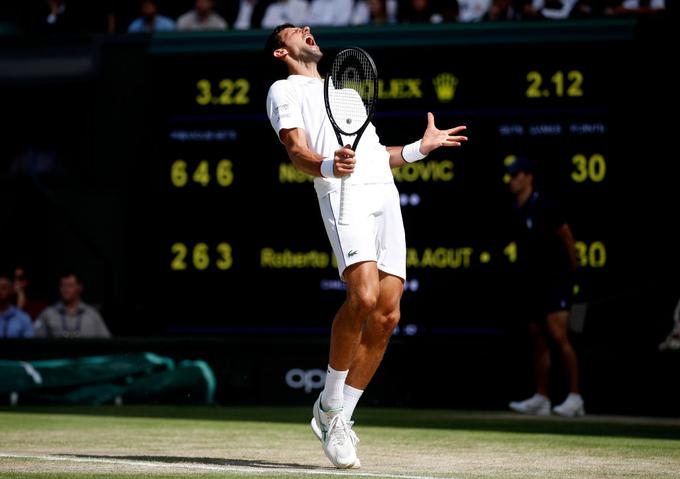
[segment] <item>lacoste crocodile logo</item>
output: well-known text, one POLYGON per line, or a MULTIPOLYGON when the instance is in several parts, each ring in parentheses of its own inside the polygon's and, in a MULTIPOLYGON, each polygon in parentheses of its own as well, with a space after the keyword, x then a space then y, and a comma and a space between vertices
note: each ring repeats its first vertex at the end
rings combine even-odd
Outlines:
POLYGON ((352 257, 358 253, 358 251, 356 250, 350 250, 347 254, 348 257, 352 257))

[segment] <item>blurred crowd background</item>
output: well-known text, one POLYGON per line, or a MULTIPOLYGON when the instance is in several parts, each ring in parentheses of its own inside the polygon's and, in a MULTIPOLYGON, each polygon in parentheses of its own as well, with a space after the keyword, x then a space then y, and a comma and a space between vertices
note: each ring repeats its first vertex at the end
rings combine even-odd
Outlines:
POLYGON ((594 18, 664 15, 667 7, 665 0, 194 0, 113 0, 94 2, 83 0, 31 0, 3 2, 0 8, 0 29, 21 34, 80 34, 158 31, 185 31, 270 28, 281 23, 306 24, 312 26, 337 26, 379 24, 429 24, 458 22, 463 23, 494 21, 528 21, 544 19, 557 20, 575 18, 585 19, 594 18))

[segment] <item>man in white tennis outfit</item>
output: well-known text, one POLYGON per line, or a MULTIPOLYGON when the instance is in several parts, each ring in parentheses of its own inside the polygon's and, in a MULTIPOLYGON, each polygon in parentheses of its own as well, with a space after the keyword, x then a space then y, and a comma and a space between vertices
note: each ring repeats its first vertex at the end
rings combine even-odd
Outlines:
POLYGON ((458 135, 466 126, 443 130, 436 129, 433 115, 428 112, 428 125, 421 140, 406 146, 382 146, 372 123, 368 125, 355 151, 339 145, 325 109, 323 90, 325 85, 316 67, 323 55, 308 28, 285 24, 275 28, 267 41, 267 53, 284 63, 290 76, 271 85, 266 102, 267 114, 293 165, 299 170, 313 176, 322 218, 337 261, 340 276, 347 284, 346 299, 336 314, 332 326, 328 369, 324 388, 313 407, 312 429, 321 442, 326 455, 337 468, 361 467, 356 450, 359 439, 352 430, 352 415, 358 400, 379 366, 390 338, 400 318, 400 303, 406 271, 406 245, 398 192, 390 170, 421 159, 440 146, 457 147, 468 138, 458 135), (351 174, 348 180, 352 186, 352 211, 348 225, 338 224, 340 185, 340 177, 351 174))

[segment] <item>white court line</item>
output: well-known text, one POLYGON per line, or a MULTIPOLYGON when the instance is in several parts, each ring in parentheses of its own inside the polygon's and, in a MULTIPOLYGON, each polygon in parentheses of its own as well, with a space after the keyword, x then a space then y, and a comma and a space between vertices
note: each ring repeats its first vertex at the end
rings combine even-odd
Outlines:
POLYGON ((217 465, 194 463, 175 463, 129 460, 112 458, 90 457, 76 457, 60 455, 35 455, 6 453, 0 452, 0 458, 29 459, 47 461, 55 461, 81 463, 93 463, 136 466, 155 468, 180 468, 194 470, 221 472, 236 472, 255 475, 270 474, 317 475, 352 476, 375 478, 406 479, 454 479, 438 476, 422 476, 382 473, 360 472, 353 470, 343 470, 321 469, 317 470, 273 467, 255 467, 224 465, 217 465))

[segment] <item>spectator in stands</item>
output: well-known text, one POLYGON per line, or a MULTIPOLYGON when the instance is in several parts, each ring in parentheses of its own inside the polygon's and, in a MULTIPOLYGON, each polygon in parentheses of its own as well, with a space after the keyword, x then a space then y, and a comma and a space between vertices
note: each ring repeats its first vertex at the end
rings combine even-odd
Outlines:
POLYGON ((524 8, 524 18, 531 19, 554 19, 556 20, 569 18, 573 8, 575 5, 577 0, 531 0, 531 2, 527 3, 524 8))
MULTIPOLYGON (((459 21, 459 15, 462 7, 458 0, 444 0, 440 1, 431 1, 433 10, 437 12, 435 16, 435 20, 439 20, 441 17, 441 22, 454 23, 459 21)), ((467 0, 471 2, 475 0, 467 0)))
POLYGON ((400 3, 398 13, 400 23, 440 23, 442 20, 442 16, 437 11, 436 13, 428 0, 410 0, 400 3))
POLYGON ((355 3, 350 21, 351 25, 362 25, 366 24, 377 25, 383 25, 389 23, 386 1, 384 0, 360 0, 355 3))
POLYGON ((457 21, 463 23, 468 23, 479 22, 485 18, 491 6, 491 0, 457 0, 458 8, 458 12, 457 21))
POLYGON ((667 337, 659 346, 660 351, 676 350, 680 350, 680 299, 675 308, 673 317, 674 319, 674 325, 671 331, 667 337))
POLYGON ((28 338, 33 337, 34 333, 33 325, 29 316, 24 312, 13 305, 12 300, 15 292, 13 286, 10 276, 0 272, 0 338, 28 338))
POLYGON ((354 7, 354 0, 311 0, 307 10, 305 24, 311 26, 345 26, 349 24, 351 19, 354 7))
POLYGON ((258 0, 240 0, 237 15, 233 25, 234 29, 243 30, 254 28, 252 24, 253 14, 257 5, 258 0))
POLYGON ((61 301, 45 309, 36 322, 35 331, 37 337, 62 338, 110 338, 111 334, 99 313, 95 308, 85 303, 81 299, 84 284, 76 273, 70 272, 61 276, 59 287, 61 301))
POLYGON ((308 3, 304 0, 277 0, 269 5, 266 9, 261 24, 262 28, 273 28, 281 24, 288 23, 298 25, 303 24, 307 14, 308 3))
POLYGON ((518 284, 521 289, 522 325, 527 324, 533 357, 536 392, 531 398, 521 401, 513 401, 508 406, 513 410, 524 414, 545 415, 551 414, 551 404, 548 394, 548 386, 551 364, 550 340, 555 343, 568 377, 569 393, 565 401, 552 409, 558 415, 570 417, 584 415, 584 402, 579 392, 577 357, 569 338, 568 328, 570 315, 569 311, 573 290, 574 273, 577 266, 576 252, 572 233, 563 213, 555 203, 534 188, 535 164, 525 157, 518 157, 507 169, 511 176, 510 189, 516 199, 515 205, 517 260, 520 276, 518 284))
POLYGON ((599 17, 605 14, 605 2, 601 0, 577 0, 570 14, 570 18, 581 19, 586 18, 599 17))
POLYGON ((40 30, 49 33, 73 33, 77 31, 76 23, 72 11, 67 8, 66 0, 47 0, 47 15, 43 14, 42 20, 40 24, 40 30))
POLYGON ((494 0, 487 14, 486 20, 493 21, 516 20, 520 20, 522 17, 524 3, 520 0, 494 0))
POLYGON ((34 300, 29 297, 29 283, 25 269, 20 266, 15 268, 14 277, 15 302, 17 308, 27 313, 31 319, 37 318, 42 311, 48 306, 47 302, 34 300))
POLYGON ((128 32, 132 33, 136 33, 160 31, 170 31, 175 30, 175 21, 158 13, 159 7, 158 0, 141 0, 141 16, 132 22, 128 28, 128 32))
POLYGON ((658 14, 664 12, 665 8, 665 0, 624 0, 620 4, 608 10, 608 13, 620 16, 641 15, 658 14))
POLYGON ((228 26, 227 22, 218 14, 214 12, 214 0, 196 0, 194 9, 180 16, 177 21, 177 30, 184 31, 217 31, 226 30, 228 26))

